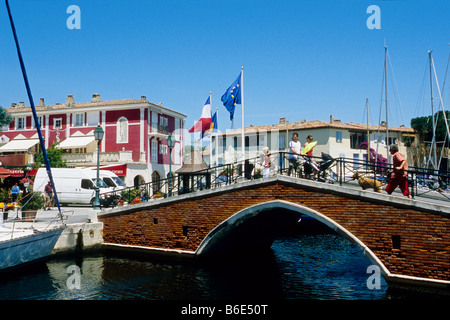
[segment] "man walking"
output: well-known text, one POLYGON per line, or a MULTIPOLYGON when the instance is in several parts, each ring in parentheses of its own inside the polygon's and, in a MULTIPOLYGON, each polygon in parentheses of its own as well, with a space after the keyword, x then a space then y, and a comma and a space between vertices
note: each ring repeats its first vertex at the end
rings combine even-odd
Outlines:
POLYGON ((390 145, 389 151, 393 157, 393 168, 391 177, 385 189, 388 194, 392 194, 392 193, 398 185, 403 195, 411 199, 411 195, 409 190, 407 178, 408 170, 408 164, 405 157, 399 152, 397 145, 393 144, 394 145, 390 145))

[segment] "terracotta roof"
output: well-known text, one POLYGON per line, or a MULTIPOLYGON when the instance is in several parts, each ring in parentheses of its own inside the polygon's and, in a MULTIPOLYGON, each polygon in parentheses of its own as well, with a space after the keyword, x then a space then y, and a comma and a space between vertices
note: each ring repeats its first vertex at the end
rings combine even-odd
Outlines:
MULTIPOLYGON (((160 104, 156 104, 142 99, 122 99, 118 100, 109 100, 94 102, 83 102, 79 103, 75 102, 73 105, 69 106, 66 104, 60 103, 58 104, 41 106, 35 105, 36 111, 61 110, 68 109, 91 108, 105 106, 129 105, 136 104, 146 103, 156 107, 164 109, 169 111, 174 112, 186 117, 186 115, 174 110, 164 107, 160 104)), ((15 105, 15 107, 4 109, 9 113, 16 113, 31 112, 31 106, 25 106, 15 105)))
MULTIPOLYGON (((258 126, 253 126, 245 127, 244 132, 255 132, 262 131, 260 132, 277 131, 286 131, 287 128, 290 131, 303 130, 323 128, 332 128, 348 130, 363 131, 367 130, 367 124, 351 123, 344 123, 335 119, 333 122, 328 121, 312 120, 313 121, 291 122, 293 123, 278 124, 258 126)), ((414 133, 414 129, 409 127, 389 127, 389 131, 393 131, 409 133, 414 133)), ((224 133, 224 135, 235 135, 241 133, 241 128, 234 130, 224 133)), ((378 125, 369 125, 369 130, 373 132, 374 131, 378 131, 379 127, 378 125)), ((382 126, 379 131, 385 131, 386 129, 382 126)))

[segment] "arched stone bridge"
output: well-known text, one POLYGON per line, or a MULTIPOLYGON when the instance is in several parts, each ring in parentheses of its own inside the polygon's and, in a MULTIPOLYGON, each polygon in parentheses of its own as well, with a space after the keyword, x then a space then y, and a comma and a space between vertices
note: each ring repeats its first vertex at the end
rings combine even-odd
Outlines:
POLYGON ((312 217, 348 238, 359 246, 364 254, 375 264, 379 266, 382 274, 388 283, 409 283, 450 288, 450 206, 441 205, 341 186, 282 176, 260 179, 150 202, 103 211, 97 218, 104 223, 103 236, 105 245, 109 247, 146 250, 152 252, 186 255, 197 257, 219 252, 263 246, 270 246, 275 237, 287 227, 297 223, 301 216, 312 217))

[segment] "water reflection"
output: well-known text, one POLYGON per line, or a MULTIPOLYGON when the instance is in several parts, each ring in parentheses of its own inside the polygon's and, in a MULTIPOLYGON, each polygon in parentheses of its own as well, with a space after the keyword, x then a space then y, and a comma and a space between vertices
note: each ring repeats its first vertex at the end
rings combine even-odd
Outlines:
POLYGON ((284 300, 299 299, 352 300, 356 299, 377 300, 404 298, 409 296, 389 289, 385 281, 381 278, 381 289, 368 290, 366 283, 369 276, 366 271, 370 263, 357 246, 341 236, 334 234, 313 234, 283 238, 275 241, 271 249, 251 254, 232 256, 221 256, 207 263, 178 263, 156 260, 147 256, 113 254, 109 252, 71 256, 59 256, 3 275, 0 279, 0 299, 67 300, 85 299, 90 300, 197 300, 243 299, 248 300, 284 300), (80 271, 80 288, 71 289, 67 281, 72 274, 68 272, 68 266, 78 266, 80 271))

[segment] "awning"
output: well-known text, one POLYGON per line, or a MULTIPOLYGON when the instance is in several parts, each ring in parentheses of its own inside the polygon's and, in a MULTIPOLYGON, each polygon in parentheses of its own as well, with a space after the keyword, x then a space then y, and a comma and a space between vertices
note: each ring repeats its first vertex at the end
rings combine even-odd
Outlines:
POLYGON ((39 139, 20 139, 16 140, 12 140, 6 144, 0 147, 0 152, 11 152, 26 151, 34 146, 39 143, 39 139))
POLYGON ((70 137, 60 143, 56 148, 63 149, 80 148, 84 148, 89 144, 95 141, 95 140, 94 136, 77 136, 75 137, 70 137))
POLYGON ((106 170, 110 171, 114 173, 118 176, 126 176, 127 170, 127 165, 125 164, 121 164, 119 165, 113 165, 105 166, 98 168, 101 170, 106 170))
POLYGON ((0 178, 5 178, 11 175, 11 172, 9 170, 2 167, 0 167, 0 178))

